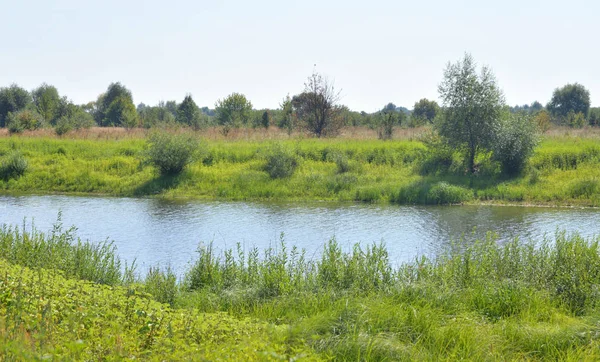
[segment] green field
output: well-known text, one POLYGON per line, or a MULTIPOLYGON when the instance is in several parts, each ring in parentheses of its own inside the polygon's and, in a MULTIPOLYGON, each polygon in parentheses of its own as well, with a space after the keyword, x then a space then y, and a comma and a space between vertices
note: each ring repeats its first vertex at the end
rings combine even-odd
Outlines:
POLYGON ((298 201, 303 200, 386 202, 405 204, 488 203, 600 206, 600 141, 596 138, 575 137, 563 134, 558 136, 546 136, 537 148, 524 173, 514 178, 508 178, 499 172, 499 166, 489 160, 489 155, 481 155, 478 160, 479 170, 475 177, 470 177, 456 154, 443 172, 438 170, 431 153, 418 137, 388 141, 356 139, 319 139, 295 138, 277 141, 261 140, 205 140, 199 137, 200 156, 179 176, 162 176, 144 159, 146 143, 143 137, 99 139, 62 139, 48 136, 38 137, 13 136, 0 137, 0 159, 6 158, 14 151, 20 152, 28 162, 27 172, 19 178, 0 178, 0 193, 37 193, 100 194, 120 196, 155 196, 173 198, 298 201), (271 179, 264 169, 265 160, 275 142, 297 157, 299 166, 290 178, 271 179))
POLYGON ((537 245, 515 241, 498 246, 492 234, 486 240, 462 240, 454 250, 434 261, 424 258, 395 268, 390 265, 384 245, 344 250, 332 239, 317 260, 307 260, 302 252, 282 244, 276 249, 239 253, 235 250, 218 253, 209 246, 201 250, 197 260, 180 282, 168 270, 152 269, 142 278, 133 276, 127 267, 124 272, 111 244, 90 244, 77 239, 73 233, 58 228, 46 236, 37 231, 6 227, 0 230, 0 360, 241 360, 301 361, 318 360, 379 361, 450 360, 492 361, 499 360, 554 360, 567 361, 598 360, 600 356, 600 307, 597 288, 600 282, 599 241, 561 234, 537 245))

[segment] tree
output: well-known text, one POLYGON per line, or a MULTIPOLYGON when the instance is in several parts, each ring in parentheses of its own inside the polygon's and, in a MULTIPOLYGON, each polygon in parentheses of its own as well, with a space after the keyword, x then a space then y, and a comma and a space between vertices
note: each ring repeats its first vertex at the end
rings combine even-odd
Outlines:
POLYGON ((137 126, 138 120, 136 109, 132 101, 126 97, 118 97, 111 102, 109 107, 106 113, 105 120, 105 125, 121 126, 129 129, 137 126))
POLYGON ((26 108, 31 102, 31 96, 29 92, 13 83, 10 87, 0 88, 0 127, 5 127, 9 113, 16 113, 26 108))
POLYGON ((239 93, 233 93, 222 100, 218 100, 215 105, 216 117, 218 124, 224 126, 223 133, 227 134, 231 128, 236 128, 247 124, 252 114, 252 105, 250 101, 248 101, 244 95, 239 93))
POLYGON ((413 110, 412 116, 416 119, 424 121, 428 123, 432 123, 439 111, 439 106, 436 101, 431 101, 425 98, 424 98, 415 103, 413 110))
POLYGON ((281 111, 281 117, 278 126, 287 130, 288 135, 290 135, 294 129, 295 125, 294 118, 295 118, 292 100, 288 94, 282 101, 280 105, 281 111))
POLYGON ((268 110, 265 110, 262 114, 261 121, 261 125, 266 129, 268 129, 270 124, 270 114, 268 110))
POLYGON ((494 140, 493 147, 493 159, 500 162, 502 170, 505 174, 513 176, 519 173, 524 169, 527 159, 531 156, 538 141, 538 128, 536 120, 530 115, 525 113, 507 113, 501 120, 499 129, 494 140))
POLYGON ((314 72, 308 79, 305 85, 304 91, 299 95, 294 96, 292 100, 293 105, 299 120, 303 123, 306 129, 313 133, 318 137, 325 135, 335 135, 343 125, 339 116, 339 108, 337 104, 340 97, 340 92, 336 92, 332 83, 318 73, 314 72))
POLYGON ((190 95, 186 95, 183 101, 177 108, 176 122, 192 126, 196 129, 200 129, 200 111, 198 107, 190 95))
POLYGON ((496 79, 490 68, 484 66, 479 74, 477 73, 476 65, 471 55, 465 54, 464 58, 456 63, 449 63, 444 72, 444 78, 438 89, 444 109, 441 120, 436 125, 439 134, 448 144, 465 152, 465 160, 470 173, 474 174, 476 170, 475 158, 479 150, 491 150, 496 132, 499 127, 499 121, 504 103, 504 97, 497 84, 496 79))
POLYGON ((400 125, 405 115, 403 112, 399 112, 396 110, 397 108, 394 103, 389 103, 378 113, 378 138, 386 140, 392 138, 394 125, 400 125))
POLYGON ((568 84, 560 88, 555 89, 551 101, 548 103, 547 108, 553 117, 562 120, 560 121, 567 119, 566 118, 571 112, 575 114, 582 113, 584 117, 587 117, 590 107, 590 93, 585 87, 577 83, 573 84, 568 84))
POLYGON ((45 123, 48 123, 54 125, 59 116, 59 113, 61 105, 61 99, 57 90, 57 89, 53 86, 44 83, 32 91, 33 102, 37 112, 41 115, 45 123))
POLYGON ((95 113, 95 119, 100 126, 129 126, 133 123, 134 113, 137 123, 137 117, 135 105, 133 103, 132 95, 130 91, 118 82, 116 83, 111 83, 108 88, 106 93, 100 95, 96 103, 97 109, 95 113), (120 123, 124 121, 129 123, 120 123))

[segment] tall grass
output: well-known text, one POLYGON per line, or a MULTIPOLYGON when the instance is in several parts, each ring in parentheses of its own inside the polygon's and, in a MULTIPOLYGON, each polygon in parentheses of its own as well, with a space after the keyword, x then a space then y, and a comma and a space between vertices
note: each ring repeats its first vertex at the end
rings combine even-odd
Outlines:
POLYGON ((12 263, 32 268, 56 269, 62 271, 66 277, 83 279, 103 284, 114 285, 133 279, 134 265, 129 267, 122 265, 113 243, 108 241, 97 243, 82 240, 75 236, 75 228, 64 229, 61 223, 59 218, 52 231, 48 234, 41 232, 33 225, 28 229, 25 221, 21 228, 4 225, 0 228, 0 254, 2 258, 12 263))
POLYGON ((553 238, 535 241, 514 240, 500 244, 492 233, 482 240, 459 239, 444 253, 435 258, 421 257, 410 263, 395 265, 382 244, 358 245, 345 249, 334 238, 326 243, 318 257, 309 259, 303 251, 287 245, 282 237, 279 244, 266 250, 236 248, 220 252, 210 243, 199 248, 197 260, 180 283, 169 269, 151 268, 145 277, 133 283, 125 282, 114 259, 114 248, 81 248, 72 231, 58 226, 49 235, 4 226, 1 236, 0 294, 0 352, 15 358, 40 358, 47 355, 57 358, 92 359, 159 356, 163 359, 191 358, 192 353, 205 354, 206 358, 265 359, 264 351, 273 351, 269 358, 296 358, 346 360, 575 360, 600 358, 599 332, 600 238, 586 239, 559 231, 553 238), (67 280, 65 276, 112 284, 104 289, 93 284, 67 280), (170 306, 155 303, 150 297, 170 306), (197 349, 199 343, 207 349, 197 349))
POLYGON ((599 206, 600 202, 598 183, 600 179, 600 147, 595 139, 547 137, 537 148, 522 174, 511 177, 502 174, 499 164, 486 154, 477 159, 478 171, 474 176, 469 175, 457 156, 452 151, 427 149, 424 143, 416 140, 396 140, 385 142, 374 140, 310 139, 290 139, 279 141, 280 149, 286 151, 277 157, 270 157, 273 143, 253 140, 213 140, 201 142, 206 146, 202 156, 187 166, 186 171, 175 177, 156 177, 155 168, 144 160, 145 140, 138 138, 102 139, 98 140, 42 138, 18 137, 0 138, 0 158, 18 151, 28 162, 27 172, 17 178, 0 178, 0 192, 45 192, 109 194, 123 196, 147 196, 240 200, 322 200, 372 202, 390 202, 408 204, 478 203, 483 202, 599 206))

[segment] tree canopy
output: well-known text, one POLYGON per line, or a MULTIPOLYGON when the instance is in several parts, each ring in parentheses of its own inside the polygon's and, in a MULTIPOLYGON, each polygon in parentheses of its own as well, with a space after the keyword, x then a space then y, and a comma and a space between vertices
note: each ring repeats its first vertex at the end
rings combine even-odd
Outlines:
POLYGON ((307 130, 313 133, 318 137, 336 134, 343 125, 339 116, 339 108, 338 104, 340 93, 336 91, 332 83, 326 78, 315 72, 308 78, 302 93, 293 97, 292 103, 298 118, 304 125, 307 130))
POLYGON ((497 84, 496 79, 490 68, 484 66, 478 74, 476 64, 470 54, 465 54, 464 58, 455 63, 449 63, 444 72, 444 78, 438 89, 444 109, 442 120, 435 125, 439 133, 451 146, 464 150, 468 169, 471 174, 476 172, 475 158, 478 151, 483 149, 488 150, 492 147, 495 135, 498 128, 501 114, 504 103, 504 97, 497 84))
POLYGON ((108 88, 106 93, 101 94, 98 98, 96 106, 97 108, 95 114, 96 122, 102 126, 125 126, 133 124, 134 118, 138 116, 133 101, 131 92, 120 83, 116 83, 111 83, 108 88))
POLYGON ((417 119, 425 121, 428 123, 432 123, 439 111, 439 105, 435 101, 424 98, 415 103, 413 110, 412 116, 417 119))
POLYGON ((568 84, 560 88, 555 89, 552 97, 547 106, 548 109, 553 116, 559 118, 565 118, 571 113, 577 114, 578 113, 582 113, 584 117, 587 117, 590 107, 590 93, 584 86, 577 83, 572 84, 568 84))
POLYGON ((0 127, 5 127, 9 113, 14 113, 24 109, 31 103, 32 99, 29 92, 13 83, 10 87, 0 88, 0 127))
POLYGON ((61 99, 57 89, 53 86, 44 83, 32 91, 33 102, 37 111, 46 123, 54 124, 60 115, 61 99))
POLYGON ((225 129, 236 128, 247 124, 251 116, 252 109, 252 105, 250 101, 248 101, 244 95, 239 93, 233 93, 222 100, 218 100, 215 106, 217 123, 226 127, 225 129))

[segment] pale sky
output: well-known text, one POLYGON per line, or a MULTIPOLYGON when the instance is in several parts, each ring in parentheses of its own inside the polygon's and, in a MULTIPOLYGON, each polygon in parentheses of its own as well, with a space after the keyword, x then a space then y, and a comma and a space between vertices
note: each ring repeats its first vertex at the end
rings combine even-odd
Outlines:
POLYGON ((316 70, 329 78, 342 93, 342 103, 357 111, 374 112, 389 102, 410 108, 421 98, 437 99, 437 88, 447 63, 459 60, 465 52, 471 53, 478 64, 492 67, 509 105, 548 101, 556 87, 575 82, 583 84, 590 92, 593 106, 600 106, 600 59, 598 18, 600 2, 591 0, 523 0, 485 1, 481 0, 361 1, 262 1, 164 1, 0 0, 1 18, 0 87, 16 83, 30 91, 45 81, 77 103, 87 103, 106 90, 109 83, 119 81, 132 91, 135 103, 154 105, 161 100, 181 100, 190 92, 198 105, 213 107, 215 102, 233 92, 244 93, 256 108, 277 108, 283 97, 300 93, 315 64, 316 70))

